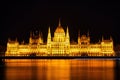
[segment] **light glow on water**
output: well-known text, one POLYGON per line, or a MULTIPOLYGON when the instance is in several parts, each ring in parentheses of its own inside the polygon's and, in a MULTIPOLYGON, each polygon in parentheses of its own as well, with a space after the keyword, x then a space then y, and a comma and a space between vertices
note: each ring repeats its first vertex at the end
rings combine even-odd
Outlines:
POLYGON ((107 60, 89 59, 81 59, 76 60, 72 59, 73 60, 67 59, 36 59, 30 60, 24 59, 20 60, 15 59, 11 60, 5 60, 5 62, 4 67, 1 67, 3 71, 2 70, 3 79, 8 80, 41 80, 77 80, 75 79, 84 80, 115 80, 115 73, 116 61, 114 60, 107 60))

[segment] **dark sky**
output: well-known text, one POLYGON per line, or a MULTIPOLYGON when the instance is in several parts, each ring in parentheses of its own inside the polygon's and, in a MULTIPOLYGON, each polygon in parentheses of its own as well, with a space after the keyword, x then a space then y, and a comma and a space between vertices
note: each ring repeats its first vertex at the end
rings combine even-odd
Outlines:
POLYGON ((51 26, 52 34, 53 37, 53 33, 57 27, 59 18, 61 19, 61 23, 64 29, 66 30, 66 27, 68 24, 70 35, 71 40, 73 40, 77 41, 78 30, 80 30, 81 34, 87 34, 88 30, 90 32, 91 40, 91 42, 98 42, 100 38, 101 40, 102 34, 106 39, 110 37, 110 35, 112 36, 115 44, 120 44, 120 28, 119 30, 120 22, 120 7, 119 2, 106 2, 86 1, 86 0, 78 2, 78 1, 75 2, 74 0, 72 1, 52 1, 46 0, 40 1, 42 0, 26 1, 10 1, 12 0, 8 1, 1 2, 1 7, 0 11, 1 15, 0 20, 1 18, 0 29, 0 45, 6 45, 6 43, 8 39, 8 37, 13 38, 17 37, 20 42, 24 39, 27 43, 28 42, 29 34, 29 32, 35 30, 39 30, 43 33, 44 39, 45 42, 47 37, 48 26, 51 26))

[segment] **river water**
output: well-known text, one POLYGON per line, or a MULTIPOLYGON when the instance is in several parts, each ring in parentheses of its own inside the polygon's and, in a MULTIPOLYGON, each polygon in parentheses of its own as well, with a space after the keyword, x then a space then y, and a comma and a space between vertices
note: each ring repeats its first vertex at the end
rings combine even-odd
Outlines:
POLYGON ((120 80, 120 60, 106 59, 20 59, 22 60, 16 59, 12 59, 8 60, 5 60, 0 62, 0 80, 120 80))

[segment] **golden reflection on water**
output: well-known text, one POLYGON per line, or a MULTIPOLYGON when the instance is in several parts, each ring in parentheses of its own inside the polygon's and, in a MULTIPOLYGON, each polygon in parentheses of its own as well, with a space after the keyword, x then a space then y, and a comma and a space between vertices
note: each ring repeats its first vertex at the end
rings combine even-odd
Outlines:
POLYGON ((5 71, 5 76, 6 80, 38 80, 77 80, 75 79, 80 80, 114 80, 114 73, 115 61, 113 60, 102 60, 86 59, 77 60, 71 59, 73 60, 67 59, 49 59, 47 60, 43 59, 25 60, 18 60, 14 59, 16 60, 6 60, 5 63, 6 68, 5 71))

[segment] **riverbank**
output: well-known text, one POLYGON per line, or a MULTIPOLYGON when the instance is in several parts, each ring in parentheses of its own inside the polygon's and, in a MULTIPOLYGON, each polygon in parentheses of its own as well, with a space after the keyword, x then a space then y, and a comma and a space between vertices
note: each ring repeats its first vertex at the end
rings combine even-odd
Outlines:
POLYGON ((0 59, 119 59, 120 61, 120 56, 0 56, 0 59))

